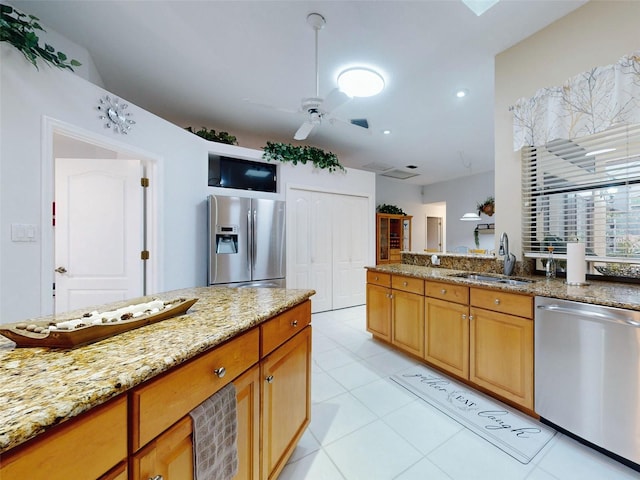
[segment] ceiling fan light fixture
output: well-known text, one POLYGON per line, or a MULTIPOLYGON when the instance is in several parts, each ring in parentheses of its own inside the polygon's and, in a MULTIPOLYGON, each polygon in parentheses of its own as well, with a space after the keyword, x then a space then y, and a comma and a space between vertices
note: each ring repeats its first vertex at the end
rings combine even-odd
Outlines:
POLYGON ((343 92, 352 97, 370 97, 378 94, 384 89, 385 83, 381 75, 372 69, 361 67, 355 67, 344 70, 340 73, 337 80, 339 89, 343 92))

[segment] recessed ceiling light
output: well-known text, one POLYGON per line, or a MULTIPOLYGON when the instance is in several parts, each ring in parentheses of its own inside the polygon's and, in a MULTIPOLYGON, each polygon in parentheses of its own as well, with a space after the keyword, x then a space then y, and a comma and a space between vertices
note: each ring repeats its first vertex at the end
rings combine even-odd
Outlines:
POLYGON ((459 98, 462 98, 468 95, 468 90, 466 89, 461 89, 456 92, 456 96, 459 98))
POLYGON ((373 70, 366 68, 356 67, 343 70, 338 76, 337 80, 339 89, 343 92, 352 97, 367 97, 379 94, 384 88, 385 84, 382 76, 373 70))
POLYGON ((385 135, 390 135, 392 133, 391 130, 387 129, 383 130, 382 129, 382 133, 385 135))

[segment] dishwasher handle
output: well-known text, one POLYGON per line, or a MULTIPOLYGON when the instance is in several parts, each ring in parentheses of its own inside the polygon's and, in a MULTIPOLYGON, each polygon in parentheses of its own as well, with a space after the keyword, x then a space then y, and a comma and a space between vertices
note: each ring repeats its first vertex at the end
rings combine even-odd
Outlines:
POLYGON ((548 305, 538 305, 537 308, 541 310, 545 310, 551 312, 579 316, 586 319, 597 320, 607 322, 640 327, 640 321, 634 319, 620 313, 612 311, 606 314, 591 309, 569 308, 554 304, 548 305))

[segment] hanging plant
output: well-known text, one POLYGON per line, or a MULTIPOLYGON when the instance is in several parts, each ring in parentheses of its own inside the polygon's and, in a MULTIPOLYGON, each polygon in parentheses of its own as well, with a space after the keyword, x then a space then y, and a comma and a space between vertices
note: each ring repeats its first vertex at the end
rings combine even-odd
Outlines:
POLYGON ((207 140, 216 142, 221 143, 233 145, 237 145, 237 140, 235 136, 231 135, 227 132, 221 131, 217 133, 214 129, 209 130, 202 126, 201 129, 196 131, 191 127, 187 127, 184 129, 207 140))
POLYGON ((381 204, 376 209, 378 213, 394 214, 399 215, 406 215, 406 213, 400 208, 394 205, 381 204))
POLYGON ((326 169, 332 172, 337 170, 346 171, 346 169, 340 164, 336 154, 330 152, 326 152, 316 147, 308 146, 297 146, 276 142, 268 142, 263 149, 264 152, 262 158, 268 161, 290 162, 294 165, 300 164, 312 163, 314 167, 321 169, 326 169))
POLYGON ((67 69, 74 71, 73 67, 81 66, 80 62, 74 59, 69 60, 67 56, 50 45, 45 43, 44 48, 39 45, 39 38, 36 31, 46 32, 39 23, 39 18, 32 15, 28 15, 21 12, 8 5, 0 4, 0 41, 9 43, 21 52, 26 59, 38 69, 37 59, 40 58, 51 65, 61 69, 67 69))
POLYGON ((493 196, 489 196, 485 201, 477 204, 477 210, 479 215, 483 213, 488 216, 492 216, 495 211, 495 202, 493 196))

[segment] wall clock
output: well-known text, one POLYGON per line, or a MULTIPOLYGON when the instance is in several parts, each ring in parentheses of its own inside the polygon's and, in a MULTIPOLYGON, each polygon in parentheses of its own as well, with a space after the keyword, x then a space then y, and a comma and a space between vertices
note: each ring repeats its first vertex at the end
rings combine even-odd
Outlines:
POLYGON ((128 104, 122 102, 117 98, 106 95, 99 99, 99 104, 96 108, 103 113, 99 118, 105 121, 105 128, 113 128, 113 131, 117 133, 127 134, 131 128, 136 122, 130 118, 132 114, 124 111, 128 108, 128 104))

